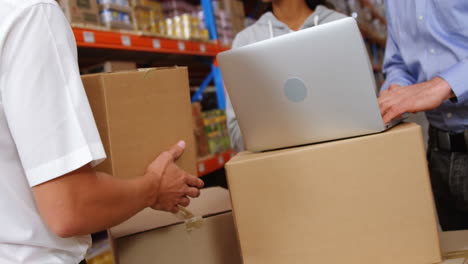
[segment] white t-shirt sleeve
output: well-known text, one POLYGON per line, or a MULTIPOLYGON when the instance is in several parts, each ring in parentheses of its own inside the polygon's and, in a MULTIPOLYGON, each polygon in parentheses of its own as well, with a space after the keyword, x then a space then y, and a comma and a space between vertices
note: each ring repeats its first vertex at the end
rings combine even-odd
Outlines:
POLYGON ((14 24, 7 36, 0 58, 0 89, 9 128, 26 174, 31 187, 64 175, 89 163, 96 165, 106 157, 96 126, 80 77, 77 62, 77 52, 76 43, 70 27, 60 8, 54 3, 45 4, 41 3, 25 9, 14 24))

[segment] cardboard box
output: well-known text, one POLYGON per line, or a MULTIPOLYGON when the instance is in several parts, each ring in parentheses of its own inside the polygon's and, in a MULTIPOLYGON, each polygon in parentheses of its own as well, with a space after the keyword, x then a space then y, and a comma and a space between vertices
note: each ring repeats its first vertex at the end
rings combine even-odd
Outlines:
POLYGON ((226 166, 234 213, 244 264, 307 263, 386 264, 418 264, 439 263, 441 258, 435 213, 421 129, 416 124, 403 124, 386 132, 377 134, 331 142, 262 153, 243 153, 233 158, 226 166))
POLYGON ((443 264, 468 264, 468 230, 458 231, 444 232, 440 233, 441 247, 445 260, 443 264))
POLYGON ((242 264, 232 215, 228 191, 219 187, 202 189, 201 197, 193 199, 187 210, 195 216, 182 216, 181 212, 178 215, 147 209, 120 225, 110 230, 110 234, 114 242, 116 260, 121 264, 150 263, 185 264, 189 263, 198 264, 242 264))
POLYGON ((99 24, 99 11, 98 6, 96 0, 58 0, 58 2, 62 8, 67 18, 71 23, 94 24, 96 25, 99 24))
POLYGON ((148 69, 131 72, 111 73, 88 75, 81 76, 95 118, 100 135, 107 154, 107 159, 97 167, 97 170, 106 172, 120 178, 131 178, 143 175, 148 165, 161 153, 167 150, 180 140, 186 140, 187 146, 184 155, 176 162, 180 167, 193 175, 197 175, 197 165, 196 150, 192 126, 192 116, 189 92, 188 72, 186 67, 148 69))
POLYGON ((119 61, 106 61, 106 62, 99 64, 87 67, 81 69, 82 74, 104 73, 118 72, 123 71, 127 71, 136 70, 137 66, 135 62, 119 61))

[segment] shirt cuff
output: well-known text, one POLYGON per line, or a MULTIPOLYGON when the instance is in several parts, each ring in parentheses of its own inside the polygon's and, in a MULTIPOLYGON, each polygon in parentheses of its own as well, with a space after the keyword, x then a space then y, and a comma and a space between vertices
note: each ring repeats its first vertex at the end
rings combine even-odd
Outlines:
POLYGON ((468 79, 466 74, 468 69, 468 65, 463 62, 459 62, 461 63, 456 64, 450 68, 440 74, 439 77, 440 77, 447 81, 456 97, 456 101, 463 101, 468 98, 468 79))
POLYGON ((107 157, 101 143, 93 143, 95 144, 86 145, 65 156, 52 161, 32 169, 26 170, 26 173, 30 187, 33 187, 64 175, 77 169, 89 163, 94 167, 103 161, 107 157))
POLYGON ((392 84, 396 84, 401 86, 405 86, 412 85, 412 83, 404 78, 387 78, 382 86, 380 90, 380 92, 387 90, 390 85, 392 84))

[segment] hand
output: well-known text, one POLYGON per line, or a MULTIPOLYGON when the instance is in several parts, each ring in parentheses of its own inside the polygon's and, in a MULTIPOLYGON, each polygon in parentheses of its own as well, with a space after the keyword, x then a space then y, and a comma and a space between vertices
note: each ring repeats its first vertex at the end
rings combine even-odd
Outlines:
POLYGON ((388 123, 395 118, 400 116, 405 113, 414 113, 424 111, 433 110, 442 104, 442 102, 454 96, 450 86, 445 80, 439 77, 437 77, 429 81, 409 86, 401 86, 394 84, 390 85, 388 89, 382 92, 378 100, 384 123, 388 123))
POLYGON ((163 153, 154 161, 148 166, 146 175, 144 176, 150 178, 150 183, 154 185, 154 197, 150 198, 151 208, 157 210, 161 210, 176 213, 179 211, 178 205, 184 206, 188 206, 190 202, 188 196, 195 198, 199 196, 200 192, 199 189, 203 187, 204 185, 203 181, 198 178, 187 173, 178 167, 175 163, 176 160, 182 156, 185 148, 185 142, 181 141, 169 150, 163 153))

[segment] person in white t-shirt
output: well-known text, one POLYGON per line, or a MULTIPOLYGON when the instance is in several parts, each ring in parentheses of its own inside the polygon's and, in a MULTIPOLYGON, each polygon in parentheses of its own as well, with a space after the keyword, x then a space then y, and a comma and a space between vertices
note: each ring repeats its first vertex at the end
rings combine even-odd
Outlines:
POLYGON ((196 177, 188 174, 176 166, 174 161, 182 155, 185 145, 182 141, 156 159, 148 168, 146 174, 131 180, 121 180, 103 173, 95 172, 92 168, 106 157, 79 74, 76 43, 70 27, 59 6, 52 0, 0 0, 0 263, 48 263, 78 263, 82 260, 90 244, 90 233, 106 229, 123 221, 147 207, 177 213, 178 205, 186 206, 190 203, 188 197, 197 197, 204 183, 196 177))

